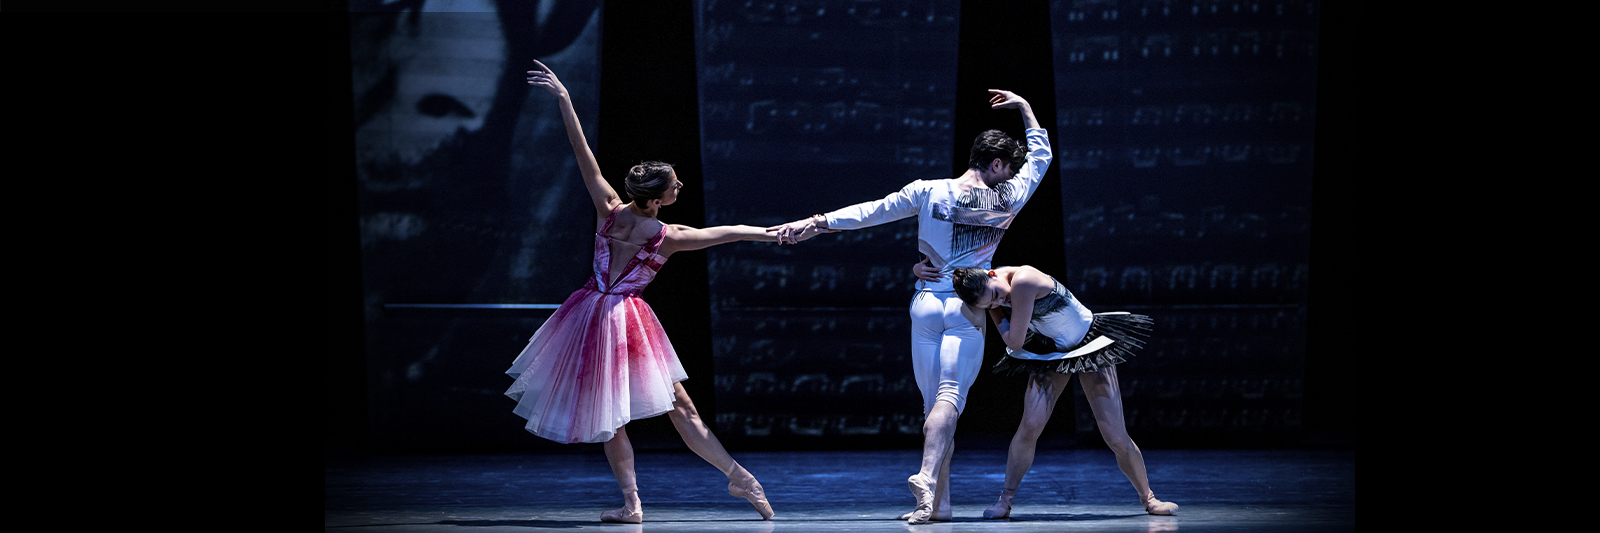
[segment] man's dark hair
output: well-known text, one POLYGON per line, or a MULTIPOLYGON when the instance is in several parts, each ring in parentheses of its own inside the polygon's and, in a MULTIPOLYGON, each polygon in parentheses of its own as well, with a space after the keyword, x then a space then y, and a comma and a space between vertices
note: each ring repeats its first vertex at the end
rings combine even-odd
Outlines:
POLYGON ((1009 163, 1011 169, 1014 174, 1022 168, 1026 161, 1027 152, 1024 146, 1001 131, 992 129, 979 134, 974 141, 969 156, 969 169, 985 169, 992 160, 999 158, 1002 162, 1009 163))

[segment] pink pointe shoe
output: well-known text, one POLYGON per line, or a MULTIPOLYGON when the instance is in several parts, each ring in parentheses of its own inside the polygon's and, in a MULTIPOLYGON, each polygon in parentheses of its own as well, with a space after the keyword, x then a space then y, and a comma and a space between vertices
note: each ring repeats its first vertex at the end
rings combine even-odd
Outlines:
POLYGON ((1156 499, 1152 494, 1144 503, 1147 513, 1153 515, 1175 515, 1179 507, 1177 504, 1170 502, 1164 502, 1156 499))
POLYGON ((620 523, 637 524, 642 523, 642 510, 630 510, 625 507, 619 509, 609 510, 602 513, 601 517, 601 521, 605 523, 620 523))
POLYGON ((983 516, 986 519, 1004 519, 1009 518, 1009 514, 1012 506, 1013 499, 1015 495, 1015 489, 1003 489, 998 502, 984 511, 983 516))
POLYGON ((761 520, 771 520, 775 514, 770 504, 765 498, 764 491, 758 481, 746 471, 744 475, 749 476, 748 483, 740 487, 737 482, 730 482, 728 489, 730 495, 748 500, 763 519, 761 520))

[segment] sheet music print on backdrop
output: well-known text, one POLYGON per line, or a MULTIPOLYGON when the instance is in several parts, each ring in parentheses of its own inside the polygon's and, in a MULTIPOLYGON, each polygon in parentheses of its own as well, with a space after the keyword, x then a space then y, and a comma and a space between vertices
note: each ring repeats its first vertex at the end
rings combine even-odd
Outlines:
MULTIPOLYGON (((1064 220, 1068 288, 1097 310, 1130 309, 1153 316, 1157 332, 1146 352, 1125 364, 1122 386, 1128 428, 1144 443, 1262 442, 1287 436, 1299 428, 1305 353, 1312 168, 1319 2, 1296 0, 1077 0, 1051 2, 1064 220)), ((1092 414, 1080 403, 1075 414, 1080 436, 1095 432, 1092 414)))
MULTIPOLYGON (((775 224, 883 196, 914 180, 950 178, 959 6, 958 1, 785 0, 757 3, 702 0, 697 3, 697 43, 707 224, 775 224)), ((908 305, 913 281, 907 268, 916 257, 915 219, 822 237, 797 246, 728 246, 708 250, 716 373, 718 437, 747 444, 797 439, 836 439, 840 443, 920 442, 921 408, 910 370, 908 305)))

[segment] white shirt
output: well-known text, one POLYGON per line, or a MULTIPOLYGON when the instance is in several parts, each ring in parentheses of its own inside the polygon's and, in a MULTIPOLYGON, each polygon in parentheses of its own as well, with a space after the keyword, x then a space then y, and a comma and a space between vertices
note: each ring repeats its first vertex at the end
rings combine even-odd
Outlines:
POLYGON ((952 290, 949 273, 958 268, 973 267, 990 268, 990 262, 1006 229, 1037 188, 1052 159, 1047 130, 1040 128, 1026 129, 1027 161, 1014 177, 993 187, 976 187, 965 197, 960 196, 955 179, 915 181, 880 200, 860 203, 825 214, 828 229, 849 230, 874 226, 918 215, 919 251, 930 258, 932 264, 940 268, 942 280, 938 282, 919 282, 919 289, 945 291, 952 290))

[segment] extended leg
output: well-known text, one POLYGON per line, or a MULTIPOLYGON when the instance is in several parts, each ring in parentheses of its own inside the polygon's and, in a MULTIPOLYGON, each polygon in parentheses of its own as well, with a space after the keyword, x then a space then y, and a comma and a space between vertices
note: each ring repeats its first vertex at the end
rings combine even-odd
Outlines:
POLYGON ((1113 365, 1092 373, 1079 373, 1080 381, 1102 437, 1116 456, 1119 467, 1133 485, 1140 499, 1150 514, 1169 515, 1176 513, 1178 505, 1170 502, 1165 502, 1155 499, 1149 485, 1142 453, 1127 433, 1116 370, 1113 365))
POLYGON ((642 523, 642 508, 638 494, 634 464, 634 453, 624 427, 617 428, 614 437, 603 444, 603 449, 624 497, 624 504, 622 508, 603 512, 601 522, 642 523))
POLYGON ((764 520, 771 518, 774 514, 758 481, 732 458, 699 416, 697 411, 681 384, 675 384, 674 410, 667 413, 674 426, 691 450, 725 474, 730 479, 729 490, 730 495, 746 499, 752 504, 764 520))
POLYGON ((1008 518, 1012 500, 1024 476, 1031 468, 1035 455, 1037 440, 1048 423, 1058 399, 1070 381, 1070 375, 1053 373, 1037 374, 1030 377, 1024 395, 1024 409, 1022 419, 1008 449, 1004 487, 998 502, 985 511, 984 518, 1008 518))

